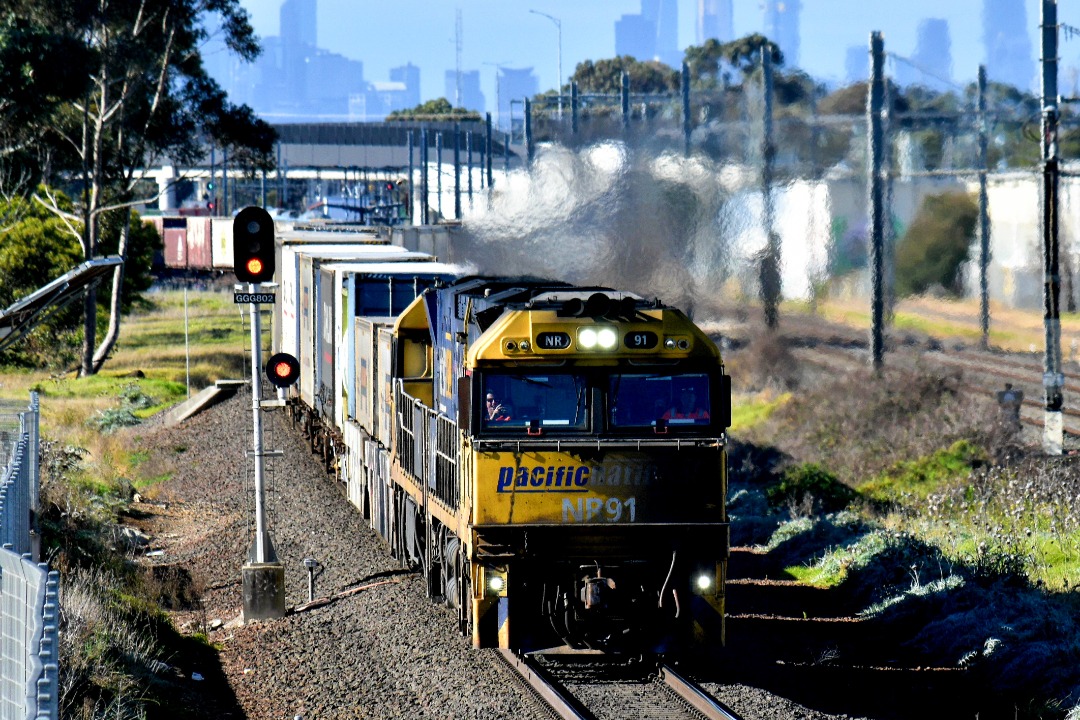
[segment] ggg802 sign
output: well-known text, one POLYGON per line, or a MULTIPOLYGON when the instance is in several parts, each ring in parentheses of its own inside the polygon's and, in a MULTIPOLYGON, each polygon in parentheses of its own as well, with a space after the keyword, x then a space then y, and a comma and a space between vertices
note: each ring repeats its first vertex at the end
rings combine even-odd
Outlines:
POLYGON ((253 303, 257 304, 271 304, 275 302, 277 296, 273 293, 250 293, 234 292, 234 304, 241 304, 253 303))

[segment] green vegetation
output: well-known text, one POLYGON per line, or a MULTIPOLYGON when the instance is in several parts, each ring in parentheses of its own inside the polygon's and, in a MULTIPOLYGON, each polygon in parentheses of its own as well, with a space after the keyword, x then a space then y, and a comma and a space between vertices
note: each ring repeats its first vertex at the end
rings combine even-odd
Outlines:
POLYGON ((859 484, 858 488, 861 495, 870 500, 883 504, 903 502, 912 499, 925 500, 931 493, 939 492, 951 481, 968 477, 974 469, 987 463, 987 452, 966 439, 957 441, 948 448, 937 450, 930 455, 898 463, 880 476, 859 484))
MULTIPOLYGON (((147 201, 140 186, 145 170, 167 160, 184 167, 202 157, 207 143, 226 150, 235 166, 252 171, 271 168, 275 131, 245 106, 235 106, 205 70, 200 53, 212 26, 229 52, 251 62, 261 50, 240 0, 220 0, 195 7, 165 2, 107 4, 91 12, 78 0, 30 0, 7 4, 0 31, 0 104, 7 110, 0 119, 0 172, 6 196, 17 196, 54 215, 58 229, 77 243, 84 261, 115 250, 129 266, 125 272, 115 273, 108 306, 109 323, 98 345, 98 304, 94 287, 88 289, 84 306, 79 370, 84 376, 99 372, 117 340, 121 313, 131 305, 132 293, 147 288, 150 254, 146 229, 131 220, 131 208, 147 201), (124 293, 125 277, 133 286, 124 293)), ((2 215, 6 226, 20 218, 2 215)))
POLYGON ((387 121, 406 120, 441 121, 480 121, 481 117, 477 112, 460 108, 454 108, 446 98, 439 98, 424 102, 412 109, 396 110, 387 115, 387 121))
MULTIPOLYGON (((189 292, 187 304, 189 351, 184 348, 184 294, 175 291, 149 293, 147 302, 134 308, 107 372, 80 378, 11 367, 0 370, 0 398, 26 402, 32 389, 41 393, 42 425, 42 553, 61 576, 65 623, 61 633, 61 716, 75 718, 140 718, 160 716, 164 702, 186 691, 177 686, 179 658, 213 654, 200 640, 182 636, 172 627, 161 608, 198 610, 197 581, 183 573, 148 568, 132 561, 133 550, 123 542, 117 530, 136 490, 145 494, 176 471, 168 462, 152 461, 129 427, 187 397, 186 366, 190 355, 193 392, 218 379, 245 377, 244 355, 250 340, 242 318, 227 293, 189 292)), ((170 707, 170 717, 184 717, 184 707, 170 707)), ((203 658, 204 669, 216 660, 203 658)))
POLYGON ((958 298, 962 293, 961 266, 967 261, 978 213, 975 200, 963 192, 926 196, 918 212, 896 249, 896 292, 901 297, 937 289, 958 298))
POLYGON ((740 398, 737 396, 733 398, 732 419, 732 432, 746 431, 765 422, 777 409, 790 399, 790 393, 785 393, 773 398, 757 396, 740 398))
MULTIPOLYGON (((759 544, 784 566, 788 577, 827 589, 853 611, 874 618, 876 632, 895 632, 912 663, 977 668, 978 678, 1022 718, 1059 718, 1078 701, 1073 693, 1080 684, 1080 627, 1074 619, 1080 604, 1080 522, 1075 509, 1080 470, 1069 462, 1051 462, 1025 452, 1013 427, 997 422, 1001 412, 991 398, 978 398, 959 391, 958 378, 888 368, 880 376, 855 371, 819 385, 796 387, 788 400, 755 424, 735 431, 729 474, 733 544, 759 544)), ((726 358, 732 368, 776 356, 758 344, 745 355, 726 358)))
POLYGON ((577 65, 570 81, 578 83, 580 92, 591 93, 617 94, 621 92, 623 71, 628 73, 631 91, 637 93, 660 93, 677 91, 679 84, 679 76, 675 70, 657 61, 640 61, 629 55, 595 61, 587 60, 577 65))

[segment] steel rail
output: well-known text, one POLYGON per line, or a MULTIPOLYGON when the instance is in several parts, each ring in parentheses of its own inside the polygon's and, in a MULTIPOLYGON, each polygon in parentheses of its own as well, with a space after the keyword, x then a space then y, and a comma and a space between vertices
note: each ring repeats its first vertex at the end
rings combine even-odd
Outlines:
POLYGON ((594 720, 594 716, 587 712, 580 704, 557 687, 546 673, 542 671, 534 661, 520 657, 510 650, 504 649, 498 649, 505 663, 511 667, 528 685, 538 698, 548 705, 558 717, 564 720, 594 720))
POLYGON ((703 691, 700 687, 684 678, 668 665, 661 665, 660 670, 660 677, 669 689, 690 705, 695 710, 710 720, 742 720, 738 715, 703 691))

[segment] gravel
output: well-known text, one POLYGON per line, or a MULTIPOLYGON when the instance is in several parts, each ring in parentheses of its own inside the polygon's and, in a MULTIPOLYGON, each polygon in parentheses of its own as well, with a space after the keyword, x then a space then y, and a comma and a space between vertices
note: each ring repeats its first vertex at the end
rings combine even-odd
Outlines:
MULTIPOLYGON (((254 536, 254 470, 246 453, 252 446, 251 393, 244 390, 174 427, 144 426, 127 431, 148 454, 155 473, 171 477, 153 487, 134 507, 132 523, 151 537, 146 562, 182 567, 190 575, 193 590, 202 597, 202 608, 174 612, 173 622, 186 633, 205 631, 218 649, 219 667, 189 667, 185 671, 206 690, 206 718, 306 719, 311 718, 530 718, 538 715, 492 650, 474 651, 458 633, 453 612, 426 599, 422 578, 401 569, 384 544, 345 499, 340 484, 326 475, 299 432, 281 410, 263 413, 265 450, 282 450, 285 456, 266 460, 268 524, 278 556, 285 568, 287 616, 279 620, 241 624, 241 570, 254 536), (321 563, 314 596, 328 598, 353 588, 358 590, 308 610, 292 611, 308 602, 308 574, 301 561, 312 557, 321 563)), ((718 697, 747 720, 795 718, 818 720, 849 717, 824 715, 746 685, 718 686, 718 697)))

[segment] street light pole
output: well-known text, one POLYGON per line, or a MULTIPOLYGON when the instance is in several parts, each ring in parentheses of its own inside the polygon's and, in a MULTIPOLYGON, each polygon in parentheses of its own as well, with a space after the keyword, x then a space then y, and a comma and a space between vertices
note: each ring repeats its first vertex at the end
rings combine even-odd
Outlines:
POLYGON ((562 65, 561 40, 561 20, 546 13, 535 10, 531 10, 528 12, 548 18, 556 25, 558 42, 558 80, 557 85, 558 117, 561 121, 563 108, 562 93, 561 89, 563 80, 562 65))

